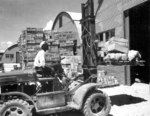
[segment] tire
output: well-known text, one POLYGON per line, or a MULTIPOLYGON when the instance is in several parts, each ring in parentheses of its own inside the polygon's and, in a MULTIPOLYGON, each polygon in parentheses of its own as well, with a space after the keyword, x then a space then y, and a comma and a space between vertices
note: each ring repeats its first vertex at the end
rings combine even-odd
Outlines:
POLYGON ((109 114, 111 107, 111 102, 109 96, 105 95, 107 94, 101 93, 94 93, 90 95, 86 100, 83 107, 82 111, 84 115, 85 116, 107 116, 109 114))
POLYGON ((18 99, 14 99, 16 100, 11 100, 3 104, 3 105, 0 112, 0 116, 32 116, 30 105, 25 101, 18 99))

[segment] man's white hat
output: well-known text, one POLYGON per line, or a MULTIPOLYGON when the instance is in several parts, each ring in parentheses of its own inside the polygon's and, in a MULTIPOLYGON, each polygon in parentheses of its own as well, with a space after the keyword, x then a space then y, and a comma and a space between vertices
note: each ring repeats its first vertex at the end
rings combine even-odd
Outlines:
POLYGON ((41 49, 42 47, 46 42, 44 41, 42 41, 39 46, 40 46, 41 49))

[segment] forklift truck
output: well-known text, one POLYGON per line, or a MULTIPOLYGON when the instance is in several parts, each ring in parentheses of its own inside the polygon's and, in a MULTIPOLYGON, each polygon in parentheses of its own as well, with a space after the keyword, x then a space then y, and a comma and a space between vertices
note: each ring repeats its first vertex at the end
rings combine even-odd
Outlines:
POLYGON ((82 4, 82 17, 81 21, 82 27, 83 52, 83 76, 78 77, 72 80, 66 81, 65 84, 60 82, 64 81, 57 75, 61 75, 56 72, 55 76, 44 77, 40 78, 33 69, 28 70, 14 71, 7 73, 2 73, 0 76, 0 84, 1 88, 0 99, 0 116, 21 116, 44 115, 48 115, 66 111, 73 110, 81 110, 84 116, 106 116, 109 114, 111 107, 111 102, 109 96, 99 88, 107 87, 107 85, 96 83, 97 75, 97 59, 95 43, 94 44, 95 38, 95 25, 94 6, 92 0, 88 0, 85 4, 82 4), (46 90, 42 90, 42 87, 40 91, 36 89, 36 82, 46 83, 46 90), (9 89, 6 87, 9 86, 9 89), (60 81, 57 80, 62 80, 60 81))

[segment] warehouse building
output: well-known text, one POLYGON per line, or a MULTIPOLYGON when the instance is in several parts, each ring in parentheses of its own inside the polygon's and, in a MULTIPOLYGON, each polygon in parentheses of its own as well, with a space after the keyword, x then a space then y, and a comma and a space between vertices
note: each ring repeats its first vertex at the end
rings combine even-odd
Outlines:
POLYGON ((81 13, 69 12, 60 12, 56 17, 55 19, 52 27, 52 31, 63 32, 68 31, 72 31, 76 33, 77 34, 76 36, 78 37, 77 40, 78 38, 80 43, 81 39, 81 26, 80 22, 81 18, 81 13))
POLYGON ((6 49, 2 57, 2 58, 1 62, 6 63, 19 63, 20 62, 19 57, 19 49, 18 44, 15 44, 11 46, 6 49))
POLYGON ((62 66, 67 76, 71 78, 77 74, 78 73, 82 73, 81 64, 82 66, 82 49, 81 32, 81 26, 80 22, 81 18, 81 13, 69 12, 60 12, 56 17, 52 26, 51 32, 51 39, 52 39, 56 40, 51 43, 52 47, 54 47, 53 43, 54 44, 58 45, 59 53, 61 57, 66 58, 62 60, 61 59, 62 66))
POLYGON ((77 52, 79 52, 76 54, 81 54, 81 48, 80 48, 82 43, 81 38, 81 26, 80 22, 81 18, 81 13, 69 12, 60 12, 56 17, 53 24, 52 29, 52 33, 67 33, 67 32, 71 34, 67 34, 71 36, 67 38, 70 38, 70 40, 72 39, 77 40, 77 44, 78 48, 79 48, 77 52), (72 37, 71 35, 72 32, 72 37))
POLYGON ((2 59, 2 55, 3 57, 4 52, 0 51, 0 62, 2 59))
MULTIPOLYGON (((133 50, 137 50, 141 53, 142 57, 142 61, 143 59, 145 62, 144 66, 117 66, 114 70, 114 66, 112 66, 112 70, 113 68, 115 74, 117 68, 118 72, 117 70, 117 76, 122 76, 118 74, 121 72, 122 75, 124 79, 125 80, 121 83, 128 84, 132 84, 136 77, 140 79, 142 82, 149 83, 150 79, 150 51, 149 47, 150 43, 150 1, 148 0, 99 0, 99 3, 98 1, 94 1, 95 9, 97 8, 97 10, 95 10, 96 18, 96 26, 95 24, 96 30, 96 36, 100 41, 104 41, 105 42, 111 38, 111 37, 116 36, 114 37, 124 38, 128 40, 128 46, 130 50, 135 49, 133 50), (98 2, 99 4, 96 3, 98 2)), ((107 70, 108 66, 103 66, 102 68, 107 70)))
POLYGON ((15 44, 11 46, 6 49, 2 57, 1 63, 2 62, 3 63, 3 67, 5 72, 19 69, 20 67, 20 56, 18 44, 15 44))

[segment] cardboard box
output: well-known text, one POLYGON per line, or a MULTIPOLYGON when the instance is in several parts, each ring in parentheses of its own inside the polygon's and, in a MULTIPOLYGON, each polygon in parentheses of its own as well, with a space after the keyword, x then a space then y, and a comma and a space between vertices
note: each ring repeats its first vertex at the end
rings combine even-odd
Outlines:
POLYGON ((118 44, 122 46, 128 47, 128 40, 123 38, 114 37, 110 38, 109 42, 110 41, 114 43, 118 44))
POLYGON ((128 48, 120 45, 116 43, 113 43, 107 46, 108 53, 109 52, 119 52, 128 53, 128 48))

